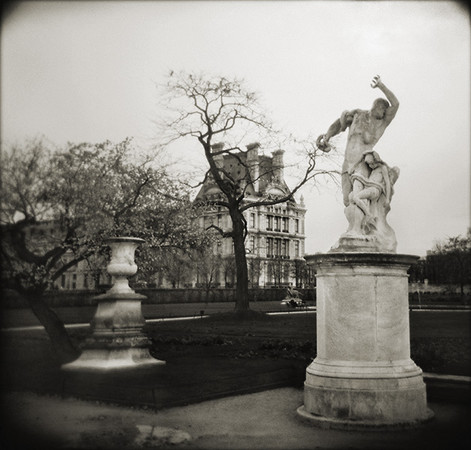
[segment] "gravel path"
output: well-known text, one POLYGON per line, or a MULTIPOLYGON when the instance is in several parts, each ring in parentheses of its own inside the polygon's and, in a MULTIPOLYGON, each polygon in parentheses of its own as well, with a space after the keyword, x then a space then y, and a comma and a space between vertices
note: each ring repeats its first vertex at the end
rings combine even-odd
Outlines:
POLYGON ((143 409, 136 409, 68 398, 41 396, 33 393, 17 392, 4 395, 3 445, 7 448, 36 449, 42 448, 109 449, 153 448, 224 449, 349 449, 466 448, 465 442, 471 443, 468 425, 470 421, 469 407, 441 403, 430 405, 436 415, 436 421, 420 429, 385 432, 356 432, 319 429, 301 421, 295 411, 303 402, 302 389, 282 388, 258 393, 208 401, 183 407, 170 408, 156 412, 143 409))

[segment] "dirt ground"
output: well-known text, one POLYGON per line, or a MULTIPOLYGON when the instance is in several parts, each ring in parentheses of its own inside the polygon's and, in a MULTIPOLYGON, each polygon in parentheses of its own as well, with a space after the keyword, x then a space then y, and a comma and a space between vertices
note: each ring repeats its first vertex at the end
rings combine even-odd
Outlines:
POLYGON ((469 448, 471 441, 469 426, 471 415, 469 407, 443 404, 429 404, 435 415, 435 421, 416 430, 374 431, 341 431, 321 429, 301 421, 295 411, 303 402, 302 389, 290 388, 281 388, 258 393, 224 398, 187 406, 154 411, 58 397, 23 392, 9 393, 3 398, 2 449, 54 449, 59 448, 92 449, 122 449, 161 448, 184 449, 308 449, 422 449, 469 448))

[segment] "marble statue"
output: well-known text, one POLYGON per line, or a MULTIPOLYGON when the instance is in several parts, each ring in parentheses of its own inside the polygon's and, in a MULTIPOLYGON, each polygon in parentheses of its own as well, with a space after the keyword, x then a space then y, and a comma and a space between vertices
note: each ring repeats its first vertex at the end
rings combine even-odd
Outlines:
POLYGON ((305 256, 306 263, 314 268, 316 275, 316 357, 306 369, 304 388, 304 404, 296 410, 303 419, 323 428, 336 428, 361 431, 385 429, 400 430, 421 425, 433 418, 433 412, 428 408, 426 390, 422 371, 411 358, 410 345, 408 268, 420 258, 413 255, 397 254, 395 233, 386 220, 399 170, 386 164, 374 148, 398 110, 399 102, 377 75, 370 86, 380 89, 388 98, 375 100, 370 111, 354 110, 344 112, 317 141, 319 150, 330 151, 329 138, 349 128, 342 173, 342 185, 348 229, 328 252, 305 256))
POLYGON ((348 231, 342 236, 338 245, 344 250, 375 251, 395 252, 396 242, 394 231, 387 223, 386 216, 390 209, 390 204, 393 191, 392 187, 399 175, 399 169, 389 167, 373 149, 396 114, 399 107, 399 102, 395 95, 386 87, 379 76, 375 76, 371 84, 371 88, 379 88, 385 95, 387 99, 379 98, 374 101, 371 110, 356 109, 349 111, 344 111, 339 118, 331 125, 326 133, 319 136, 316 142, 318 147, 324 151, 330 151, 331 147, 329 143, 330 138, 344 131, 349 128, 341 176, 343 199, 345 207, 345 214, 349 223, 348 231))

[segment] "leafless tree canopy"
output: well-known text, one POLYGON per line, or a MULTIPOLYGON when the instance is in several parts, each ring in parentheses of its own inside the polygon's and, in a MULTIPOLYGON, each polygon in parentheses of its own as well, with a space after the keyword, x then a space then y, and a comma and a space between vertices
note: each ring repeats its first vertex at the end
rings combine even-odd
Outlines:
MULTIPOLYGON (((255 92, 247 88, 243 80, 231 79, 224 77, 210 77, 188 73, 178 73, 171 71, 165 85, 160 87, 163 102, 167 113, 160 123, 160 130, 163 146, 180 139, 191 138, 199 144, 208 164, 208 170, 201 184, 210 180, 216 184, 221 192, 218 198, 211 200, 211 204, 227 208, 232 222, 232 228, 229 232, 219 231, 233 240, 237 273, 237 310, 248 310, 247 290, 248 286, 248 273, 244 242, 247 234, 247 224, 243 212, 250 208, 293 201, 294 195, 303 186, 321 174, 332 174, 330 170, 317 169, 316 164, 321 153, 313 141, 299 140, 285 136, 281 131, 276 129, 264 111, 255 92), (255 177, 251 168, 251 161, 248 155, 249 149, 241 143, 263 142, 272 144, 283 141, 286 149, 292 153, 301 149, 304 155, 303 166, 298 172, 297 182, 291 189, 287 188, 282 194, 274 196, 262 195, 248 197, 255 182, 273 174, 276 168, 271 166, 260 171, 255 177), (238 172, 229 171, 224 163, 224 158, 232 158, 238 167, 238 172)), ((276 146, 273 150, 280 150, 276 146)))

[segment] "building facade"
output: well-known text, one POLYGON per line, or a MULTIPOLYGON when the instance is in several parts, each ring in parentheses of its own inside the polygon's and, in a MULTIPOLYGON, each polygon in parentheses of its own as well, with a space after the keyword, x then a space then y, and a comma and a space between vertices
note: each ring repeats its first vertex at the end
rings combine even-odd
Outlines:
MULTIPOLYGON (((306 210, 303 198, 298 202, 292 196, 288 201, 273 205, 259 205, 248 209, 243 213, 247 224, 247 235, 245 245, 248 262, 249 280, 251 287, 260 287, 299 286, 301 282, 300 271, 304 264, 305 228, 305 216, 306 210)), ((224 168, 224 172, 235 179, 240 180, 240 184, 245 191, 244 203, 255 203, 265 200, 288 196, 290 192, 284 178, 283 150, 277 150, 270 156, 260 154, 260 144, 256 143, 247 146, 247 152, 219 155, 217 165, 224 168)), ((214 253, 219 256, 221 263, 214 284, 221 286, 233 286, 235 279, 234 254, 231 238, 222 238, 213 249, 214 253)), ((231 231, 232 224, 227 208, 215 206, 207 208, 199 220, 199 226, 206 229, 213 225, 225 232, 231 231)), ((208 177, 196 197, 195 202, 206 202, 210 205, 212 201, 221 198, 221 192, 213 179, 208 177)), ((212 147, 217 152, 223 149, 222 143, 212 147)))

